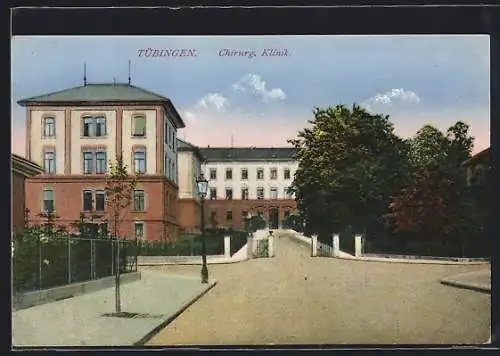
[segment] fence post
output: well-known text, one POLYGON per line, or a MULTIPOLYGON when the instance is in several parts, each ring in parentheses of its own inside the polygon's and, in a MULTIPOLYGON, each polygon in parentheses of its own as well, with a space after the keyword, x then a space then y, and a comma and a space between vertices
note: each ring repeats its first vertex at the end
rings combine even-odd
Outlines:
POLYGON ((268 238, 268 257, 273 257, 274 255, 274 237, 271 233, 268 238))
POLYGON ((95 266, 95 240, 93 239, 92 238, 90 242, 91 268, 91 280, 95 279, 95 273, 96 275, 95 266))
POLYGON ((225 236, 224 239, 224 256, 225 258, 229 258, 231 257, 230 242, 231 237, 229 236, 225 236))
POLYGON ((39 269, 38 274, 39 289, 42 289, 42 244, 40 240, 40 237, 38 237, 38 265, 39 269))
POLYGON ((114 258, 114 241, 112 237, 111 239, 111 276, 114 276, 114 267, 115 269, 114 263, 115 265, 114 258))
POLYGON ((362 235, 358 234, 354 236, 355 240, 355 255, 356 257, 360 257, 362 255, 361 251, 362 241, 362 235))
POLYGON ((338 257, 339 255, 340 247, 339 234, 334 234, 333 236, 332 247, 333 245, 332 253, 332 257, 338 257))
POLYGON ((311 239, 312 241, 311 248, 312 246, 312 251, 311 255, 312 257, 316 257, 317 255, 317 235, 312 235, 311 239))
POLYGON ((68 271, 68 284, 70 284, 72 283, 71 266, 71 245, 70 234, 68 234, 68 271))
POLYGON ((253 239, 250 233, 247 238, 247 259, 249 259, 253 258, 253 239))

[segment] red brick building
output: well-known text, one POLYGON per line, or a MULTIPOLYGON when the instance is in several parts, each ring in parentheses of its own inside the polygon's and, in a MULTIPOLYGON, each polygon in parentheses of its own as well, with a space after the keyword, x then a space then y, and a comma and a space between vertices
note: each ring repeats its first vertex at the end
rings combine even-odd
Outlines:
POLYGON ((27 133, 27 157, 44 168, 44 173, 27 181, 26 192, 26 204, 32 213, 31 218, 36 221, 39 213, 54 211, 58 218, 58 224, 71 228, 71 223, 77 221, 83 212, 89 223, 105 224, 109 212, 107 207, 105 189, 105 178, 109 171, 109 163, 121 155, 130 175, 138 176, 137 185, 133 193, 133 199, 120 225, 119 237, 155 240, 173 240, 179 237, 179 223, 177 219, 177 198, 178 194, 177 129, 185 127, 183 120, 170 100, 165 97, 129 84, 118 83, 90 84, 85 85, 18 101, 19 105, 26 107, 27 133))
POLYGON ((11 154, 12 168, 11 174, 12 176, 11 180, 12 184, 11 195, 12 221, 12 232, 15 233, 22 231, 24 225, 25 211, 26 207, 25 202, 25 181, 26 179, 42 173, 43 169, 36 164, 22 157, 15 154, 11 154))

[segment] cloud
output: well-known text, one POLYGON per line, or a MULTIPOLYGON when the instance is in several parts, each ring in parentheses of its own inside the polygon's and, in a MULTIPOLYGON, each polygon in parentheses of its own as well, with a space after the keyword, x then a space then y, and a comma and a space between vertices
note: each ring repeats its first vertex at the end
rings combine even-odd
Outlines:
POLYGON ((249 73, 244 76, 238 81, 232 85, 233 90, 243 92, 249 91, 258 97, 264 102, 271 100, 282 100, 286 99, 286 95, 284 91, 280 88, 266 89, 266 82, 258 75, 249 73))
POLYGON ((215 109, 216 111, 220 111, 228 109, 229 105, 229 103, 228 99, 221 94, 219 93, 209 93, 204 96, 197 102, 196 106, 199 107, 207 109, 215 109))
POLYGON ((402 89, 392 89, 392 90, 382 94, 377 94, 367 100, 367 104, 375 104, 390 105, 397 102, 420 103, 421 99, 415 92, 411 91, 406 91, 402 89))

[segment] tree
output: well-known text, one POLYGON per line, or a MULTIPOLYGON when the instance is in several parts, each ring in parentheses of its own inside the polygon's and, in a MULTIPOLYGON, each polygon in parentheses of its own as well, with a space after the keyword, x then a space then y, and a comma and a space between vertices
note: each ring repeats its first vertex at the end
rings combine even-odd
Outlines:
POLYGON ((471 231, 478 222, 471 217, 478 217, 474 212, 474 196, 466 184, 466 174, 462 163, 471 155, 474 138, 468 135, 469 126, 459 120, 444 133, 430 125, 423 126, 410 141, 411 150, 410 159, 415 176, 415 180, 393 197, 390 206, 391 212, 385 216, 391 218, 395 231, 411 232, 422 239, 446 240, 459 238, 463 240, 471 231))
POLYGON ((115 288, 115 305, 116 313, 121 313, 120 288, 120 244, 119 240, 120 232, 120 224, 123 220, 126 212, 132 201, 132 197, 136 184, 136 178, 128 174, 127 166, 124 164, 122 155, 120 153, 115 162, 109 162, 109 172, 106 176, 106 200, 108 211, 108 221, 112 222, 112 235, 114 240, 116 240, 116 249, 115 288))
POLYGON ((351 227, 356 231, 361 232, 382 223, 381 217, 388 209, 390 196, 408 183, 408 143, 398 137, 394 132, 393 125, 389 120, 389 116, 370 113, 355 103, 351 110, 342 104, 324 109, 315 108, 313 112, 315 118, 309 121, 312 126, 299 132, 297 139, 289 140, 294 146, 299 164, 291 189, 295 194, 299 210, 306 223, 306 231, 330 238, 333 233, 337 233, 351 227))

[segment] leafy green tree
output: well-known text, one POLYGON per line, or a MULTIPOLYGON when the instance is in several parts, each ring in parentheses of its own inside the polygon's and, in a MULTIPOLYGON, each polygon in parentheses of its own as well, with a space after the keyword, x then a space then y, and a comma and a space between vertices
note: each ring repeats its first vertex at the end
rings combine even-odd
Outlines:
POLYGON ((114 162, 109 162, 109 172, 106 176, 106 200, 108 211, 108 221, 112 222, 112 235, 116 241, 115 298, 115 305, 116 313, 121 313, 120 290, 120 245, 119 241, 120 235, 120 225, 123 220, 132 201, 133 197, 133 191, 136 185, 137 179, 129 174, 127 167, 124 163, 122 155, 119 155, 114 162))
POLYGON ((315 108, 313 112, 314 118, 308 122, 312 125, 299 132, 297 139, 289 140, 294 146, 299 164, 291 189, 295 194, 300 214, 306 220, 306 232, 313 233, 330 238, 332 233, 342 231, 348 228, 361 232, 383 224, 382 214, 387 211, 391 195, 403 187, 409 181, 408 144, 394 133, 393 125, 387 116, 370 113, 355 103, 351 109, 343 105, 323 109, 315 108))
POLYGON ((410 159, 415 175, 415 180, 393 197, 390 207, 391 211, 387 216, 391 217, 395 231, 409 232, 423 240, 440 240, 444 242, 449 241, 456 245, 460 241, 463 249, 465 240, 481 230, 481 216, 477 213, 479 196, 466 185, 466 174, 463 162, 470 157, 474 139, 468 134, 469 126, 459 120, 444 133, 429 125, 424 126, 410 141, 411 150, 410 159))

